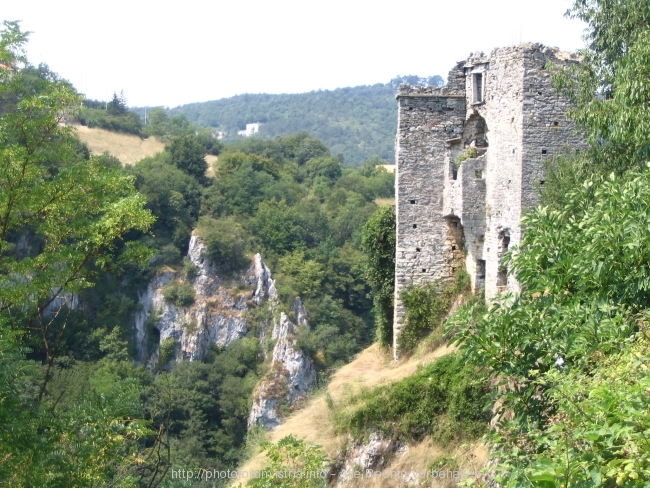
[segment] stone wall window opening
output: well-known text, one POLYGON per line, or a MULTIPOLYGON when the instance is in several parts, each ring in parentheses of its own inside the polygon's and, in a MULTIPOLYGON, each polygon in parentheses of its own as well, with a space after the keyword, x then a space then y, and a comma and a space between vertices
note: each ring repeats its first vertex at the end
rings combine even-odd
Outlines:
POLYGON ((542 155, 546 155, 548 154, 548 150, 546 149, 542 149, 542 155))
POLYGON ((453 170, 452 171, 452 178, 453 180, 457 180, 458 175, 458 171, 455 169, 453 170))
POLYGON ((505 268, 500 268, 497 274, 497 282, 496 284, 498 292, 502 292, 506 290, 507 288, 507 268, 503 267, 505 268))
POLYGON ((509 247, 510 239, 510 235, 509 230, 503 230, 499 232, 498 241, 498 251, 500 256, 507 252, 509 247))
POLYGON ((481 170, 475 170, 475 178, 478 179, 482 179, 483 175, 483 171, 481 170))
POLYGON ((417 228, 417 224, 413 224, 412 228, 413 226, 413 229, 415 229, 417 228))
POLYGON ((477 259, 476 262, 476 279, 479 280, 484 280, 486 276, 486 261, 482 259, 477 259))
POLYGON ((416 250, 416 252, 421 252, 421 248, 417 247, 416 250))
POLYGON ((410 204, 416 204, 416 200, 410 200, 410 204))
POLYGON ((473 97, 473 103, 478 104, 483 103, 484 99, 484 93, 483 74, 482 72, 472 73, 473 97))

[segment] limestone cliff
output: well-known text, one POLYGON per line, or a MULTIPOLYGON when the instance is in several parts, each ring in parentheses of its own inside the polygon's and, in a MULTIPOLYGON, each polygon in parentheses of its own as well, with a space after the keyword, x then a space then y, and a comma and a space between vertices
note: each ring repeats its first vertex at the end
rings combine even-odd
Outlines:
POLYGON ((184 280, 192 285, 194 292, 194 303, 186 308, 164 301, 163 288, 174 280, 182 278, 181 272, 169 269, 161 272, 151 280, 146 290, 139 298, 141 309, 135 316, 136 358, 138 362, 154 366, 158 362, 159 345, 168 338, 173 338, 176 344, 175 360, 201 360, 211 344, 225 346, 245 335, 248 329, 245 312, 270 298, 277 299, 277 293, 269 270, 259 254, 255 255, 253 264, 234 279, 226 279, 219 275, 216 268, 205 255, 206 248, 198 236, 191 236, 188 257, 196 269, 194 276, 184 280))
POLYGON ((253 405, 248 422, 249 426, 259 423, 269 430, 277 427, 280 422, 282 405, 289 407, 306 394, 315 381, 316 374, 310 359, 296 345, 296 336, 300 328, 308 328, 307 315, 300 298, 295 298, 292 323, 284 312, 280 312, 279 321, 274 322, 271 340, 275 340, 270 367, 268 372, 258 385, 254 394, 253 405))
POLYGON ((295 299, 291 320, 280 308, 277 291, 269 269, 259 254, 255 255, 252 265, 245 271, 230 279, 220 276, 217 269, 206 256, 206 247, 198 236, 192 236, 187 256, 196 268, 193 278, 183 277, 181 272, 170 269, 161 271, 152 279, 144 293, 139 296, 140 311, 135 315, 136 361, 151 367, 166 365, 158 364, 160 345, 170 338, 174 340, 175 348, 173 359, 194 361, 203 359, 211 344, 225 346, 244 336, 249 328, 247 311, 264 305, 267 317, 261 319, 259 340, 265 352, 269 341, 274 341, 269 370, 255 390, 249 425, 258 423, 272 429, 280 423, 280 411, 283 406, 290 406, 306 394, 315 381, 316 374, 310 359, 295 345, 299 329, 308 327, 307 315, 299 297, 295 299), (162 290, 174 280, 183 280, 191 285, 194 292, 194 303, 186 307, 180 307, 165 300, 162 290))

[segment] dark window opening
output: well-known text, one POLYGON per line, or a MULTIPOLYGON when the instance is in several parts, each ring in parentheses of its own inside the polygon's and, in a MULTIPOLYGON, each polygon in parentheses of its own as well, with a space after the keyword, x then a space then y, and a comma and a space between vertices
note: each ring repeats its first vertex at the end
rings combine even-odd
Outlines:
POLYGON ((543 185, 545 184, 545 180, 540 180, 540 185, 544 186, 543 185))
POLYGON ((453 170, 452 174, 452 178, 453 180, 457 180, 457 170, 453 170))
POLYGON ((542 95, 542 92, 540 91, 537 92, 538 95, 542 95))
POLYGON ((422 268, 422 271, 423 273, 427 271, 426 268, 422 268))
POLYGON ((413 224, 413 229, 416 229, 417 228, 417 224, 413 224))
POLYGON ((476 278, 482 280, 486 279, 485 278, 486 272, 486 261, 484 260, 478 259, 476 262, 476 278))
POLYGON ((456 250, 456 246, 453 246, 452 244, 452 251, 455 251, 456 250))
POLYGON ((476 170, 475 173, 475 178, 478 179, 482 179, 483 173, 482 175, 482 170, 476 170))
POLYGON ((415 204, 416 202, 416 200, 410 200, 410 204, 415 204))
POLYGON ((506 287, 507 285, 507 268, 503 268, 498 271, 497 278, 497 287, 506 287))
POLYGON ((416 252, 421 252, 421 248, 416 248, 416 252))
POLYGON ((552 127, 558 127, 559 125, 560 124, 556 121, 554 121, 552 125, 554 126, 552 127))
POLYGON ((483 102, 483 77, 482 73, 474 73, 473 76, 473 95, 474 103, 479 103, 483 102))
POLYGON ((542 149, 542 154, 545 155, 546 155, 548 151, 546 149, 542 149))

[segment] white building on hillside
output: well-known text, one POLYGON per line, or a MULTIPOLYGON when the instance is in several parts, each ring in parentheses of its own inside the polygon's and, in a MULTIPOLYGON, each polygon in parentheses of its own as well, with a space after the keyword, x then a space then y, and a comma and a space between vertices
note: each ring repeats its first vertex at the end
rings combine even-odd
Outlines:
POLYGON ((247 129, 238 131, 238 135, 246 137, 249 137, 253 135, 258 132, 259 132, 259 128, 261 124, 262 123, 252 123, 250 124, 246 124, 246 128, 247 129))

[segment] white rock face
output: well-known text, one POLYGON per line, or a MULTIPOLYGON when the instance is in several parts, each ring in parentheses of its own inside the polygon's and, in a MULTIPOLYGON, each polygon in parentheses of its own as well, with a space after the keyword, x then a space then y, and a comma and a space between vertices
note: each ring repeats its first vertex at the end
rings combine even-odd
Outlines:
POLYGON ((364 472, 369 469, 374 470, 381 470, 386 467, 392 456, 397 452, 406 450, 406 446, 399 442, 389 438, 386 438, 377 433, 370 434, 367 442, 353 444, 347 451, 341 462, 337 467, 338 473, 336 487, 345 487, 355 480, 353 474, 356 471, 364 472))
POLYGON ((300 328, 308 328, 307 315, 300 298, 296 297, 294 304, 294 322, 290 321, 284 312, 280 312, 280 320, 274 323, 272 339, 276 340, 272 355, 271 365, 268 372, 258 385, 254 394, 253 405, 247 425, 261 424, 268 429, 273 429, 278 426, 281 421, 279 411, 282 401, 289 407, 306 394, 313 384, 316 378, 316 374, 310 359, 296 345, 296 337, 300 328))
POLYGON ((261 325, 260 339, 263 349, 268 338, 266 329, 272 326, 271 339, 276 341, 271 356, 271 367, 256 389, 253 406, 249 418, 249 425, 259 423, 270 429, 280 424, 280 406, 285 405, 290 406, 306 394, 315 381, 316 373, 310 360, 296 345, 296 337, 300 329, 309 327, 307 315, 300 298, 295 298, 292 321, 286 314, 276 312, 279 301, 275 283, 268 268, 260 255, 256 254, 252 265, 235 280, 224 280, 206 254, 206 247, 197 236, 192 236, 189 244, 188 257, 197 268, 196 275, 188 281, 194 289, 195 301, 190 307, 179 307, 165 301, 162 292, 163 288, 174 280, 182 278, 180 272, 168 271, 160 273, 149 284, 146 291, 139 297, 140 310, 135 317, 137 362, 153 367, 157 365, 160 342, 172 337, 176 343, 175 360, 202 360, 211 344, 225 346, 244 336, 248 330, 245 312, 268 302, 269 317, 261 325))
POLYGON ((180 273, 171 271, 161 273, 150 282, 145 293, 141 295, 139 301, 141 308, 135 317, 137 361, 153 366, 157 363, 159 343, 171 337, 176 341, 175 360, 202 360, 211 344, 225 346, 244 336, 249 328, 244 315, 251 305, 258 305, 270 297, 276 298, 277 294, 270 272, 259 254, 255 255, 254 263, 237 280, 225 282, 218 274, 216 268, 206 256, 206 247, 197 236, 192 236, 189 244, 188 257, 197 268, 196 276, 189 280, 194 289, 195 299, 194 304, 189 307, 179 307, 165 301, 162 292, 163 287, 172 281, 181 277, 180 273), (148 350, 148 343, 155 343, 154 350, 148 350), (152 333, 160 336, 152 339, 147 336, 152 333), (156 322, 148 325, 147 322, 150 318, 156 322))

